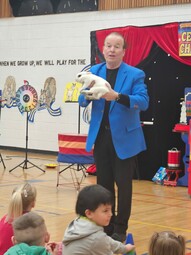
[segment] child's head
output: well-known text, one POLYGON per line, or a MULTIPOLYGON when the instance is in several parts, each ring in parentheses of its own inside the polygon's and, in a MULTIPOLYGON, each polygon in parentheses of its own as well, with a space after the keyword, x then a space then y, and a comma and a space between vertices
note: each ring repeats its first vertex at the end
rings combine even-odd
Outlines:
POLYGON ((165 232, 156 233, 155 232, 151 238, 149 248, 149 255, 184 255, 185 253, 185 240, 183 236, 179 235, 177 236, 174 232, 168 231, 163 231, 165 232))
POLYGON ((98 225, 102 226, 106 226, 108 225, 112 215, 112 206, 113 202, 111 193, 106 189, 103 187, 99 185, 91 185, 85 187, 79 192, 76 204, 76 214, 81 215, 79 216, 84 216, 95 222, 98 225))
POLYGON ((43 246, 48 242, 50 237, 46 227, 45 222, 42 216, 41 216, 36 213, 32 212, 27 212, 29 213, 24 214, 17 218, 13 221, 13 227, 14 235, 12 239, 12 240, 14 244, 21 243, 25 243, 29 245, 30 246, 43 246))
POLYGON ((29 212, 35 205, 36 198, 37 192, 35 187, 28 183, 25 183, 13 189, 11 200, 9 204, 9 206, 7 216, 7 221, 11 221, 16 218, 23 214, 25 212, 29 212))

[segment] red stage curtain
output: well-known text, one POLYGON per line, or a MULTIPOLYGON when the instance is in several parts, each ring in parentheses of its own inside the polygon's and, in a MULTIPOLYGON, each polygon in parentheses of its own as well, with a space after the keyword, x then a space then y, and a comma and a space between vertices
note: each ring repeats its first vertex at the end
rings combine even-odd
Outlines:
POLYGON ((130 65, 135 66, 137 65, 148 56, 153 43, 154 42, 168 54, 169 54, 175 59, 184 64, 191 65, 191 57, 180 57, 178 47, 178 23, 171 23, 167 24, 147 27, 139 27, 131 26, 116 28, 109 29, 96 31, 96 37, 99 50, 102 52, 105 37, 112 32, 117 32, 121 33, 124 37, 127 43, 127 48, 126 53, 124 57, 124 61, 130 65))
POLYGON ((146 29, 148 33, 157 44, 160 48, 161 48, 168 54, 169 54, 175 59, 184 64, 191 65, 191 57, 180 57, 179 54, 178 35, 178 23, 168 23, 170 24, 166 24, 159 26, 155 26, 144 28, 146 29))

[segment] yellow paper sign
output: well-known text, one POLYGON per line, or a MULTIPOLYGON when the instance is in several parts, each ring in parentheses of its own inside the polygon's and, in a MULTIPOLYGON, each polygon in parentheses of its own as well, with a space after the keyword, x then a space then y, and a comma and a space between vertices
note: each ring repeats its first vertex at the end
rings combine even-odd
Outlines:
POLYGON ((66 102, 78 102, 78 98, 80 93, 80 89, 82 86, 82 84, 77 82, 70 82, 66 84, 66 89, 65 87, 63 101, 66 102))

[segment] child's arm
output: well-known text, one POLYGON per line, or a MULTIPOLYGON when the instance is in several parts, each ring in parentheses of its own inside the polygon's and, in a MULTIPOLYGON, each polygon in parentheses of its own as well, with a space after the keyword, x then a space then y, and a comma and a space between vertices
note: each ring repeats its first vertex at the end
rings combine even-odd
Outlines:
POLYGON ((130 255, 134 255, 135 247, 135 245, 130 244, 126 244, 127 253, 126 254, 130 255))
POLYGON ((116 254, 121 253, 119 254, 123 253, 122 254, 134 255, 135 245, 129 243, 125 244, 124 244, 121 242, 114 240, 110 237, 109 236, 107 237, 109 242, 110 242, 111 249, 113 253, 118 253, 116 254))

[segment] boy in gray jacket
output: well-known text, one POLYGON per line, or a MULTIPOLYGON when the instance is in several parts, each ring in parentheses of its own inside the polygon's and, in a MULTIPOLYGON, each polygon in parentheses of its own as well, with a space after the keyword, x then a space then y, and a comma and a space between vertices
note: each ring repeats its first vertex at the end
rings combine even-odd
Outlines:
POLYGON ((115 253, 129 253, 135 249, 134 245, 128 244, 124 244, 118 241, 114 240, 104 232, 103 228, 109 224, 112 214, 112 206, 113 202, 111 194, 108 190, 101 186, 96 184, 84 187, 79 193, 76 204, 76 213, 78 217, 70 223, 64 234, 63 243, 64 244, 63 255, 111 255, 115 253))

